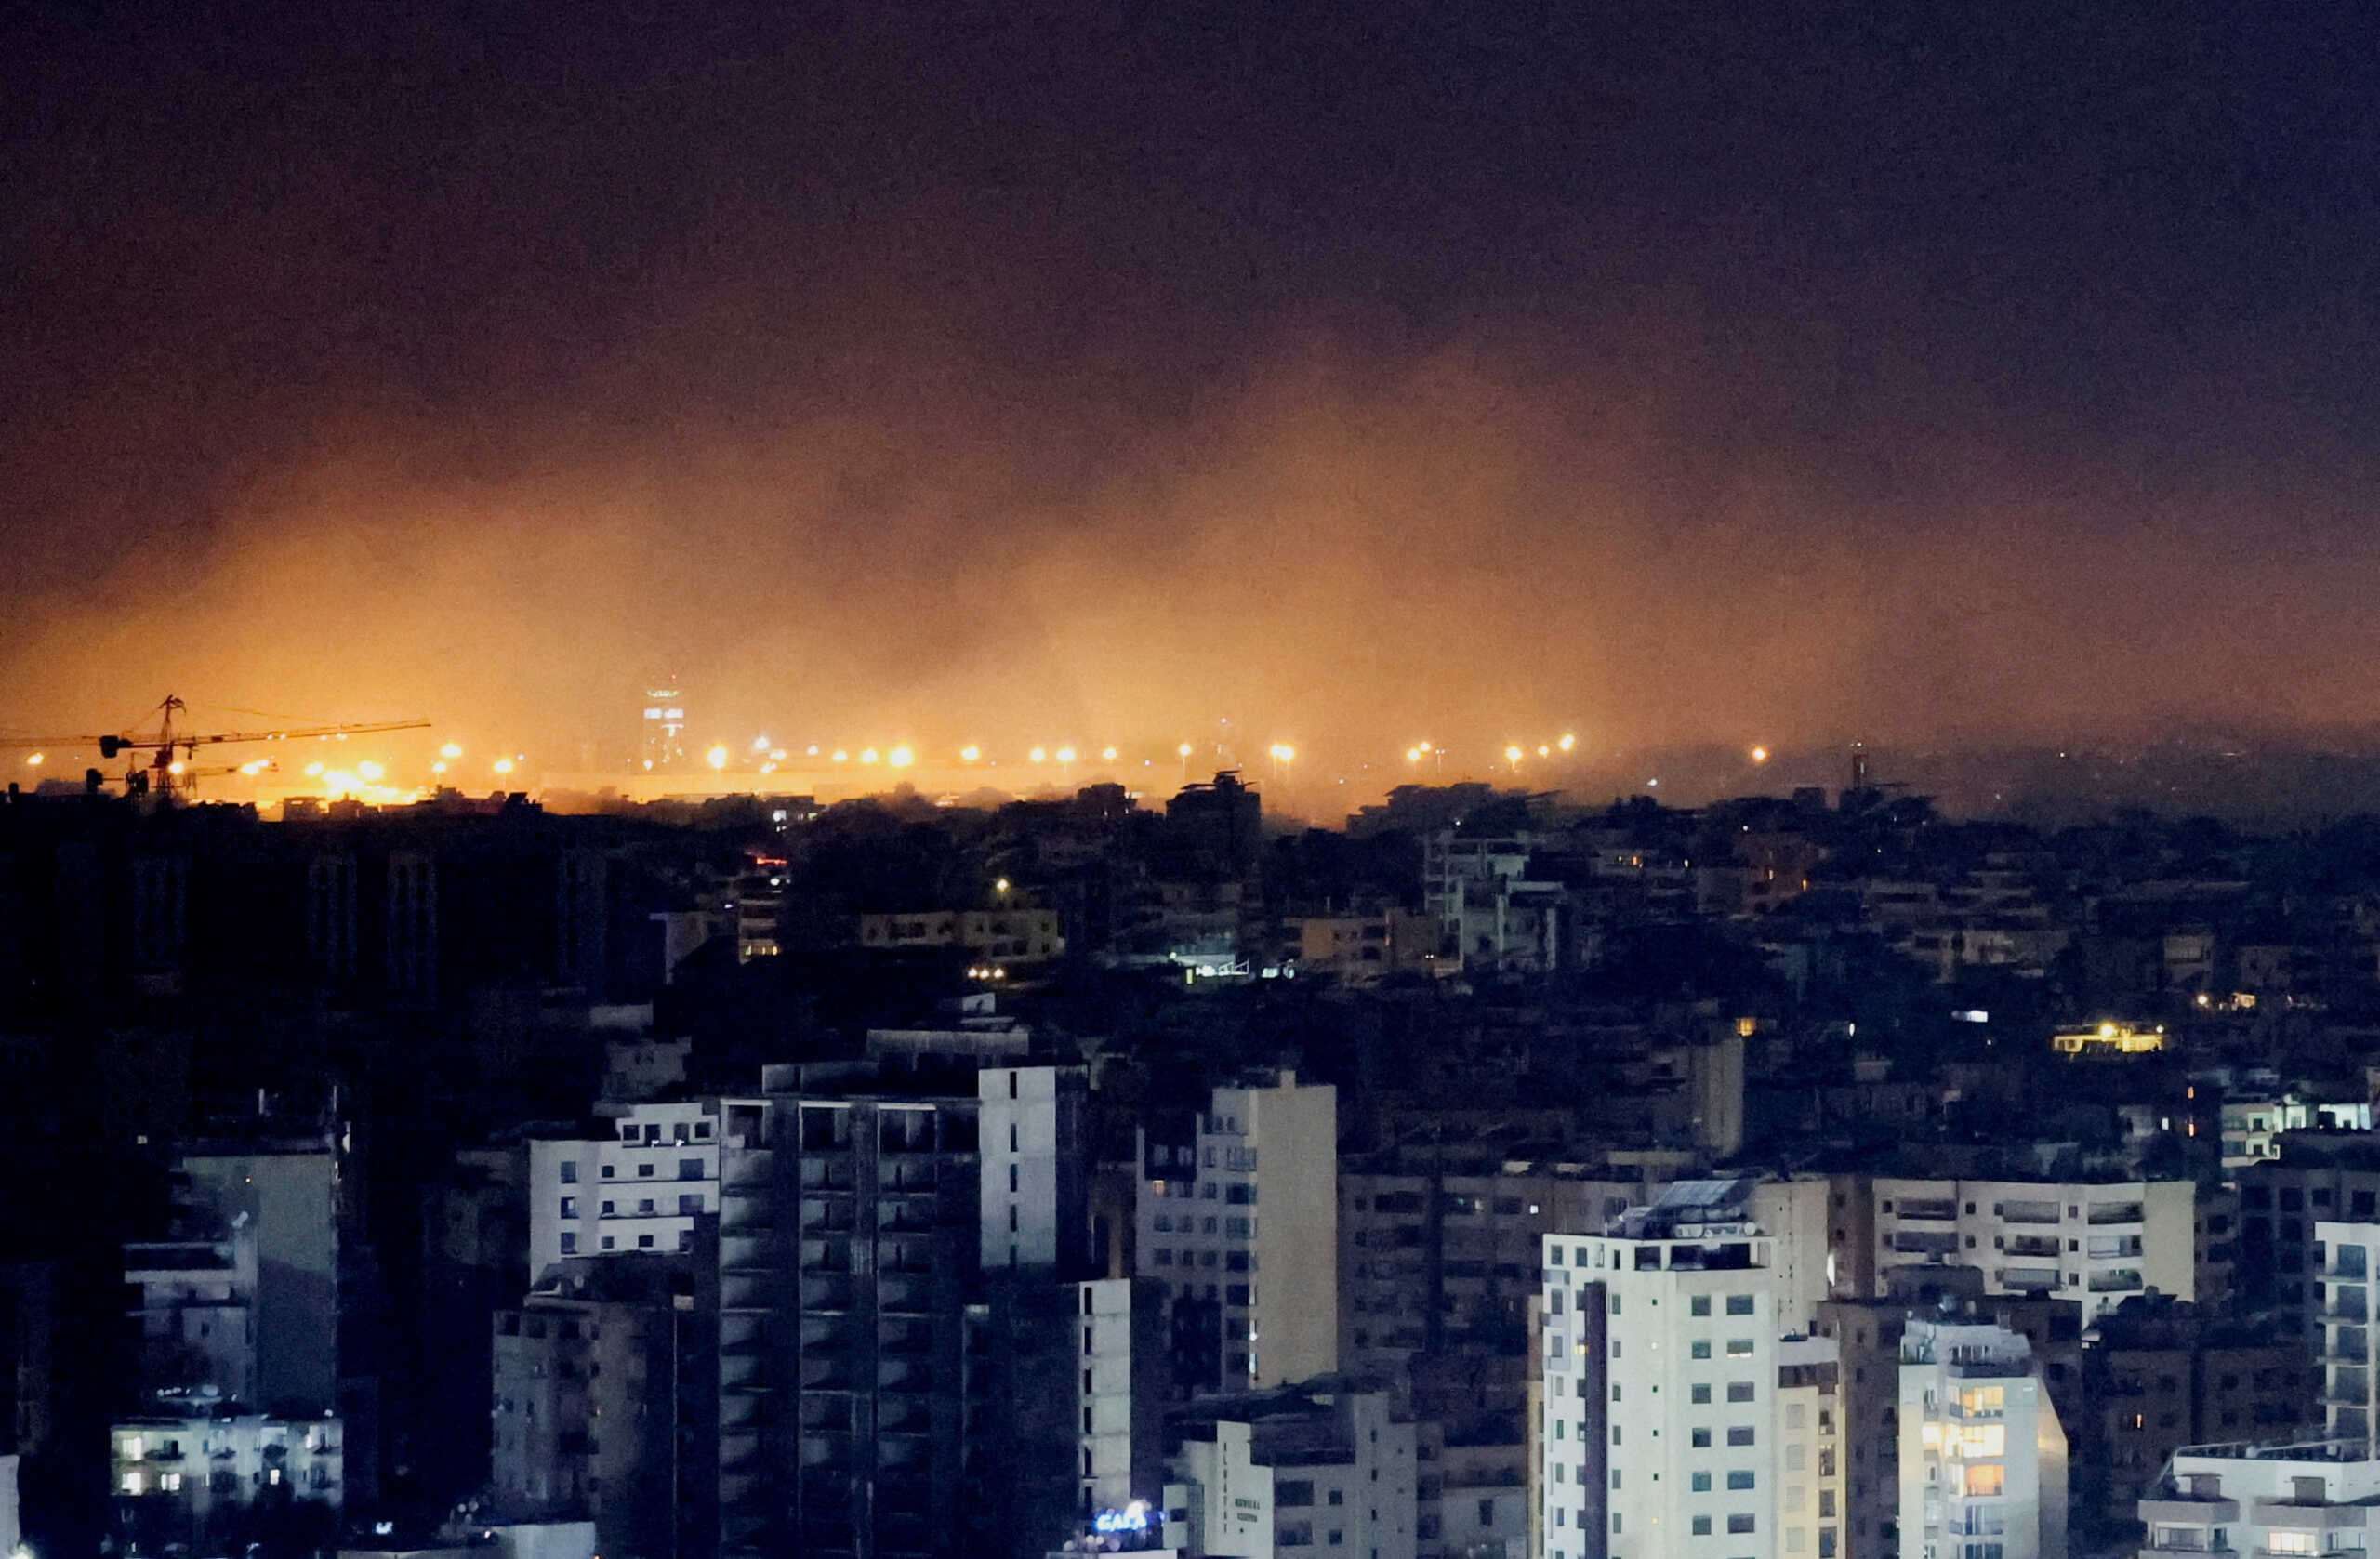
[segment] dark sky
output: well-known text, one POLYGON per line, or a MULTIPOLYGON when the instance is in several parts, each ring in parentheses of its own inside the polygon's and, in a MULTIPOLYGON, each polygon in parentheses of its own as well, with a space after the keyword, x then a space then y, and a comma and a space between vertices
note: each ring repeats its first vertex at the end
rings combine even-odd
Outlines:
POLYGON ((766 725, 854 741, 1165 737, 1226 716, 1309 743, 1372 744, 1579 726, 1593 744, 2066 733, 2202 721, 2305 726, 2380 719, 2380 540, 2373 527, 2380 57, 2366 7, 1367 4, 471 5, 46 5, 11 8, 0 50, 7 304, 0 313, 0 727, 112 722, 166 692, 329 719, 421 711, 506 743, 583 744, 623 732, 644 667, 676 663, 720 735, 766 725))

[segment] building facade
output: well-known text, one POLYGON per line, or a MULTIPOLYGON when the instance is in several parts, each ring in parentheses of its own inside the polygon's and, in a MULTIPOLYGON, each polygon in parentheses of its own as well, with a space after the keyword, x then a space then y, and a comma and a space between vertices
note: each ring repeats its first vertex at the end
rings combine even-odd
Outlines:
POLYGON ((1882 1296, 1890 1290, 1895 1267, 1968 1264, 1984 1272, 1986 1294, 2043 1293, 2081 1301, 2086 1323, 2132 1296, 2152 1290, 2188 1301, 2197 1294, 2199 1275, 2196 1185, 2188 1180, 2098 1183, 1862 1177, 1849 1182, 1848 1195, 1861 1199, 1872 1238, 1862 1240, 1858 1220, 1837 1217, 1838 1281, 1854 1295, 1882 1296))
MULTIPOLYGON (((1632 1210, 1602 1235, 1545 1239, 1540 1356, 1544 1381, 1537 1434, 1540 1543, 1550 1559, 1661 1559, 1714 1553, 1758 1556, 1785 1553, 1785 1514, 1814 1523, 1821 1427, 1815 1411, 1821 1362, 1831 1386, 1832 1345, 1788 1341, 1780 1326, 1774 1241, 1751 1216, 1749 1181, 1682 1181, 1650 1207, 1632 1210), (1783 1382, 1789 1381, 1801 1415, 1792 1437, 1801 1447, 1793 1501, 1785 1500, 1783 1382)), ((1839 1460, 1827 1472, 1834 1507, 1840 1511, 1839 1460)), ((1823 1433, 1839 1434, 1840 1419, 1830 1409, 1823 1433)), ((1807 1526, 1795 1526, 1804 1543, 1819 1540, 1807 1526)))
POLYGON ((607 1136, 533 1141, 530 1144, 530 1273, 536 1279, 565 1259, 613 1254, 672 1254, 692 1248, 697 1221, 720 1211, 720 1107, 714 1100, 633 1104, 615 1120, 607 1136))
POLYGON ((1215 1090, 1187 1143, 1145 1143, 1136 1216, 1139 1274, 1162 1288, 1170 1308, 1178 1372, 1189 1391, 1237 1391, 1289 1383, 1332 1373, 1339 1367, 1337 1111, 1335 1088, 1300 1084, 1292 1071, 1256 1084, 1215 1090))
POLYGON ((1996 1324, 1912 1319, 1902 1336, 1898 1420, 1899 1551, 1905 1559, 2065 1559, 2067 1545, 2068 1467, 2066 1435, 2024 1337, 1996 1324))

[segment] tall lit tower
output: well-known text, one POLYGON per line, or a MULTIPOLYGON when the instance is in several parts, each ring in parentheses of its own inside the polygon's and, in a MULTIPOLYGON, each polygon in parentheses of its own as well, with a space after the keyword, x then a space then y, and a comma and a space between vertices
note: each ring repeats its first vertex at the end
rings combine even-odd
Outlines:
POLYGON ((686 716, 681 680, 673 673, 646 679, 641 707, 640 758, 641 768, 648 771, 676 768, 685 760, 684 738, 686 716))

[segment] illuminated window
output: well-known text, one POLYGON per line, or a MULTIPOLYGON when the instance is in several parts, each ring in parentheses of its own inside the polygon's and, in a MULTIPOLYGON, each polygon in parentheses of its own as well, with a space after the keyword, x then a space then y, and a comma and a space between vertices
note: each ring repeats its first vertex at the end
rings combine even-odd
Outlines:
POLYGON ((2004 1467, 1995 1463, 1978 1463, 1956 1469, 1958 1492, 1967 1497, 1998 1496, 2004 1491, 2004 1467))
POLYGON ((1953 1454, 1972 1459, 2000 1458, 2005 1455, 2006 1430, 2003 1424, 1968 1424, 1958 1429, 1952 1447, 1953 1454))
POLYGON ((137 1471, 123 1473, 121 1483, 122 1491, 127 1495, 139 1496, 144 1492, 145 1481, 142 1473, 137 1471))

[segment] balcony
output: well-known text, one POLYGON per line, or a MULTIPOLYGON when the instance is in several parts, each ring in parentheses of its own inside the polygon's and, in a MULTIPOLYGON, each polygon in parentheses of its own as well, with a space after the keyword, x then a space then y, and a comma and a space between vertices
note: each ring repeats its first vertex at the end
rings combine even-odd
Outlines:
POLYGON ((1893 1252, 1902 1254, 1948 1255, 1959 1250, 1959 1237, 1954 1231, 1925 1231, 1904 1229, 1895 1232, 1892 1247, 1893 1252))
POLYGON ((2368 1289, 2359 1284, 2342 1284, 2334 1282, 2330 1285, 2327 1301, 2319 1310, 2319 1315, 2324 1318, 2361 1323, 2369 1319, 2368 1289))
POLYGON ((1897 1216, 1903 1221, 1954 1222, 1957 1217, 1957 1206, 1953 1198, 1924 1199, 1902 1198, 1897 1204, 1897 1216))
POLYGON ((2366 1327, 2360 1324, 2330 1326, 2322 1358, 2343 1364, 2367 1365, 2371 1358, 2371 1334, 2366 1327))
POLYGON ((721 1186, 723 1195, 753 1195, 765 1191, 773 1178, 774 1153, 766 1148, 754 1148, 728 1155, 722 1168, 727 1177, 721 1186))
MULTIPOLYGON (((2371 1509, 2363 1504, 2307 1504, 2279 1499, 2258 1499, 2251 1500, 2248 1520, 2257 1526, 2316 1529, 2323 1531, 2362 1529, 2371 1509)), ((2302 1554, 2281 1559, 2307 1559, 2302 1554)))
POLYGON ((723 1392, 747 1393, 771 1390, 761 1357, 755 1355, 722 1357, 720 1368, 720 1382, 723 1392))
POLYGON ((770 1349, 769 1339, 758 1315, 748 1314, 740 1316, 722 1319, 720 1347, 722 1356, 737 1357, 765 1354, 770 1349))
POLYGON ((879 1245, 877 1264, 879 1273, 921 1275, 932 1272, 932 1262, 925 1241, 888 1239, 879 1245))
POLYGON ((2087 1284, 2089 1290, 2094 1293, 2128 1292, 2142 1291, 2146 1287, 2145 1280, 2138 1269, 2126 1268, 2094 1272, 2089 1275, 2087 1284))
POLYGON ((930 1364, 921 1359, 903 1357, 879 1360, 877 1384, 879 1392, 894 1393, 932 1393, 935 1388, 935 1372, 930 1364))
POLYGON ((2058 1224, 2061 1221, 2060 1204, 2049 1201, 2006 1201, 1994 1204, 1994 1212, 2004 1224, 2058 1224))
POLYGON ((777 1227, 774 1200, 759 1197, 722 1199, 721 1209, 721 1233, 724 1235, 758 1235, 772 1232, 777 1227))
POLYGON ((828 1273, 848 1275, 853 1270, 849 1240, 827 1237, 820 1237, 802 1240, 800 1270, 805 1275, 828 1273))
POLYGON ((877 1221, 877 1232, 881 1235, 921 1235, 930 1233, 935 1226, 933 1203, 916 1200, 890 1201, 879 1204, 877 1221))
POLYGON ((847 1158, 807 1156, 801 1162, 800 1184, 803 1195, 835 1194, 849 1195, 855 1190, 857 1178, 853 1161, 847 1158))
POLYGON ((2144 1223, 2145 1210, 2143 1204, 2136 1202, 2092 1203, 2087 1209, 2086 1222, 2093 1226, 2109 1226, 2144 1223))

